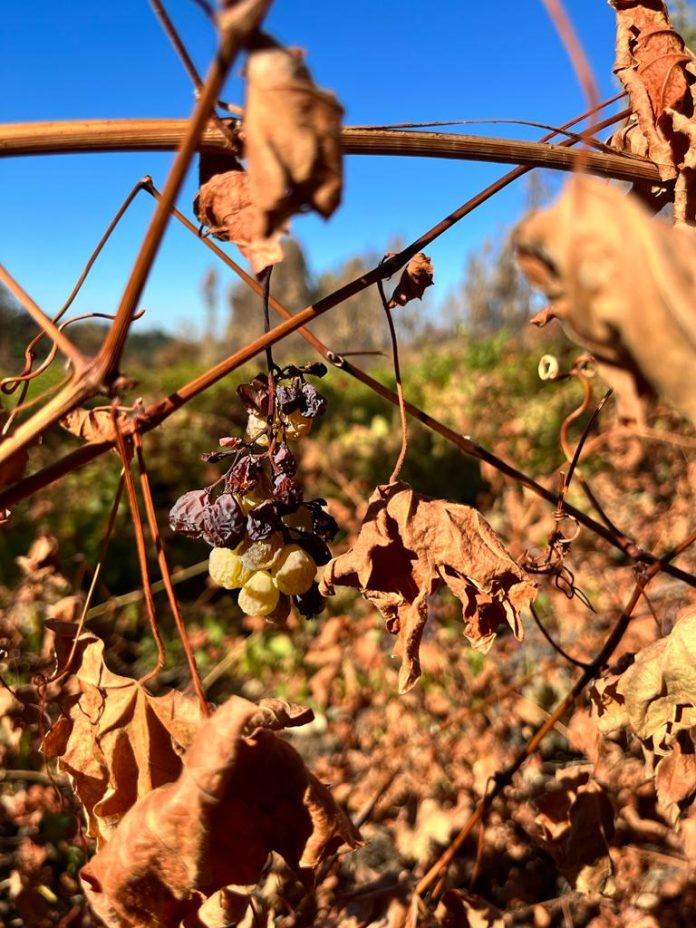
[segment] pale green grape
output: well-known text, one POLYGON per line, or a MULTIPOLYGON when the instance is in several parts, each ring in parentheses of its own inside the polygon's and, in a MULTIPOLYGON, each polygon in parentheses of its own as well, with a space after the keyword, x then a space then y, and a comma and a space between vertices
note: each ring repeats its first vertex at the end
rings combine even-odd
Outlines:
POLYGON ((260 570, 255 572, 242 588, 239 594, 238 601, 239 607, 245 614, 265 616, 271 613, 277 607, 280 596, 279 591, 271 576, 267 571, 260 570))
POLYGON ((283 414, 282 418, 285 426, 285 435, 288 440, 292 440, 300 438, 309 431, 313 423, 313 419, 305 417, 297 410, 289 414, 283 414))
POLYGON ((258 541, 245 540, 239 545, 238 552, 245 567, 252 571, 272 568, 279 556, 283 547, 283 539, 280 533, 274 532, 268 538, 258 541))
POLYGON ((267 424, 267 420, 258 416, 254 413, 250 413, 248 418, 246 430, 246 437, 261 446, 268 446, 267 424))
POLYGON ((309 554, 301 547, 295 544, 290 544, 283 548, 278 559, 274 564, 272 571, 274 580, 280 592, 292 595, 298 595, 306 592, 311 586, 316 574, 316 564, 309 554))
POLYGON ((252 572, 246 568, 238 554, 227 548, 212 548, 209 559, 209 573, 214 582, 227 589, 236 589, 241 587, 252 577, 252 572))

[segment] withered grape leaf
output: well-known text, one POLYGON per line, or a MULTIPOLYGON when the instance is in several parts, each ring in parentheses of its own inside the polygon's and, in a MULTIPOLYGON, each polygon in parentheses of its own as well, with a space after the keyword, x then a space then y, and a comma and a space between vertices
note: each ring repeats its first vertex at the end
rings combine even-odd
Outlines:
POLYGON ((574 177, 556 202, 543 211, 532 213, 516 230, 514 240, 520 264, 533 285, 546 292, 551 304, 545 318, 559 317, 570 338, 593 353, 600 365, 600 374, 619 391, 620 405, 632 407, 645 394, 653 391, 696 422, 696 382, 691 373, 696 352, 696 238, 692 229, 654 220, 635 196, 622 194, 617 188, 586 177, 574 177))
POLYGON ((262 713, 256 705, 234 695, 201 725, 186 755, 179 779, 147 794, 126 814, 111 839, 80 872, 87 897, 95 912, 112 928, 177 928, 181 924, 200 924, 195 915, 205 898, 232 884, 253 884, 259 879, 269 853, 276 850, 292 868, 312 867, 342 846, 358 847, 360 836, 326 789, 306 768, 296 750, 267 730, 258 727, 251 738, 243 734, 263 717, 273 725, 294 712, 291 706, 278 711, 271 704, 262 713))
MULTIPOLYGON (((70 411, 59 420, 59 424, 68 432, 89 442, 115 441, 116 435, 111 409, 87 409, 79 407, 70 411)), ((128 414, 123 410, 117 410, 119 424, 122 428, 128 420, 128 414)))
POLYGON ((401 276, 400 280, 389 301, 389 307, 402 306, 415 299, 421 299, 426 288, 433 284, 433 266, 429 257, 422 253, 417 253, 408 263, 401 276))
POLYGON ((620 674, 613 673, 595 685, 593 695, 600 730, 606 733, 626 724, 641 739, 646 757, 654 774, 656 791, 665 816, 674 824, 696 794, 696 648, 696 614, 686 614, 677 621, 671 633, 639 651, 629 666, 620 674))
POLYGON ((328 219, 340 202, 342 187, 342 159, 340 128, 343 111, 335 96, 315 85, 298 49, 285 49, 267 36, 250 52, 246 72, 247 83, 244 122, 245 150, 247 156, 251 197, 259 212, 254 237, 263 238, 283 229, 287 220, 295 213, 309 206, 328 219))
POLYGON ((254 273, 258 274, 266 268, 282 261, 284 256, 280 243, 281 231, 275 231, 266 237, 258 232, 262 224, 258 209, 251 197, 248 174, 240 165, 234 169, 215 174, 202 184, 194 200, 194 210, 200 222, 218 239, 233 242, 250 262, 254 273))
POLYGON ((463 604, 464 632, 475 648, 485 651, 490 647, 501 624, 508 624, 518 639, 524 637, 518 611, 535 597, 536 589, 510 557, 490 526, 474 508, 420 496, 404 483, 377 486, 372 496, 356 543, 348 552, 330 561, 323 575, 321 593, 332 596, 335 586, 355 587, 379 609, 386 620, 388 631, 398 635, 402 664, 399 676, 399 690, 403 693, 412 687, 420 675, 419 646, 428 616, 428 598, 441 584, 445 583, 463 604))
POLYGON ((634 662, 623 674, 617 686, 617 692, 624 698, 629 724, 641 739, 652 739, 656 749, 661 753, 660 747, 666 734, 676 728, 684 728, 696 724, 696 718, 693 713, 685 710, 696 709, 696 613, 680 618, 669 635, 657 641, 638 652, 634 662))
MULTIPOLYGON (((76 792, 85 809, 89 825, 88 833, 97 839, 100 846, 109 840, 118 822, 140 797, 162 784, 176 779, 181 769, 181 756, 190 743, 201 718, 198 702, 175 691, 153 698, 138 681, 112 673, 104 662, 102 641, 90 632, 83 632, 78 639, 76 655, 71 666, 80 688, 78 700, 73 699, 63 715, 44 738, 42 749, 48 757, 58 757, 59 768, 70 775, 76 792)), ((72 637, 59 636, 56 642, 59 663, 65 658, 72 643, 72 637)), ((53 627, 59 633, 66 623, 54 623, 53 627)))
POLYGON ((615 73, 629 94, 633 116, 629 124, 613 135, 610 144, 617 149, 649 158, 658 168, 661 178, 666 181, 677 179, 675 194, 675 218, 693 220, 696 213, 696 192, 692 170, 696 154, 696 123, 693 116, 696 103, 696 58, 672 26, 666 5, 655 0, 609 0, 616 12, 617 26, 615 73))

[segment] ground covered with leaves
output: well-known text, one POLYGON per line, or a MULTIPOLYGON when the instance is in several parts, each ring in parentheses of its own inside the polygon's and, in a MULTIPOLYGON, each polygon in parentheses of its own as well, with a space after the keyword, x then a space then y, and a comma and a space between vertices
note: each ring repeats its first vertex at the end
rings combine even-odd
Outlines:
MULTIPOLYGON (((563 560, 567 574, 527 575, 509 619, 496 615, 489 628, 470 625, 470 596, 490 597, 496 571, 514 591, 524 557, 542 564, 555 524, 551 507, 490 469, 459 487, 461 498, 477 503, 489 524, 465 504, 421 501, 399 484, 370 493, 395 434, 386 418, 388 439, 368 407, 350 430, 329 419, 303 441, 298 474, 307 495, 321 494, 342 529, 324 585, 336 587, 325 613, 308 619, 293 609, 283 627, 240 614, 236 593, 221 589, 201 571, 178 585, 208 700, 221 708, 203 726, 177 646, 171 647, 163 674, 145 686, 135 682, 155 661, 140 596, 105 599, 79 640, 72 675, 36 686, 63 665, 83 593, 74 584, 82 568, 45 533, 18 560, 19 583, 3 591, 2 800, 3 919, 11 926, 97 925, 85 904, 85 887, 95 886, 119 911, 134 893, 130 864, 135 854, 155 854, 159 884, 226 885, 225 895, 196 916, 203 924, 402 925, 413 915, 413 891, 582 672, 548 644, 526 607, 533 591, 538 617, 554 640, 577 662, 595 658, 631 594, 636 574, 608 545, 582 530, 563 560), (375 552, 397 541, 411 554, 397 588, 381 591, 375 552), (462 539, 483 533, 489 560, 462 566, 462 539), (455 530, 452 543, 428 541, 429 505, 455 530), (206 807, 214 792, 245 797, 243 805, 206 807), (229 714, 220 746, 214 723, 229 714), (205 745, 203 769, 195 759, 196 742, 205 745), (147 795, 158 797, 154 808, 141 806, 147 795), (169 864, 161 844, 177 849, 169 864), (219 858, 226 873, 207 872, 219 858), (508 549, 498 552, 494 529, 508 549), (425 596, 409 603, 409 588, 425 596)), ((696 597, 687 585, 661 574, 641 599, 607 673, 565 713, 460 846, 421 921, 435 924, 677 926, 696 918, 696 894, 689 874, 696 852, 692 751, 696 597)), ((591 439, 582 472, 614 522, 642 548, 663 550, 685 536, 694 500, 694 456, 687 428, 682 444, 639 442, 608 421, 591 439)), ((577 385, 538 383, 538 400, 525 405, 525 423, 499 410, 505 422, 487 424, 491 449, 508 452, 534 438, 534 416, 558 403, 558 422, 577 402, 577 385)), ((491 373, 480 370, 470 404, 449 407, 449 423, 465 432, 473 430, 477 394, 510 394, 503 342, 492 348, 491 373)), ((443 382, 422 388, 458 394, 460 372, 441 358, 443 382)), ((59 514, 49 496, 32 504, 47 528, 59 514)), ((658 409, 650 421, 668 434, 680 424, 658 409)), ((159 500, 164 508, 177 496, 170 485, 159 500)), ((678 562, 687 571, 696 565, 688 552, 678 562)), ((568 501, 580 503, 581 490, 572 485, 568 501)), ((174 428, 164 442, 177 444, 181 432, 174 428)), ((544 419, 534 446, 543 448, 544 419)), ((109 925, 110 910, 95 907, 109 925)), ((125 518, 115 537, 130 531, 125 518)))

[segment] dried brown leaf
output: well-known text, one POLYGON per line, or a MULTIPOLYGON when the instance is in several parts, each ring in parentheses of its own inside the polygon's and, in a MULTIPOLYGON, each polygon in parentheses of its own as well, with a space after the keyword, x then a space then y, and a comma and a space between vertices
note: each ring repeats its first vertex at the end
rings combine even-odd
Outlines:
POLYGON ((696 59, 677 32, 672 28, 666 5, 658 0, 609 0, 616 12, 617 26, 615 73, 630 95, 633 118, 629 125, 615 133, 610 142, 617 149, 650 158, 656 165, 663 180, 677 179, 675 202, 675 217, 693 221, 696 211, 696 190, 693 176, 684 170, 694 161, 693 141, 696 137, 694 110, 696 102, 696 59))
POLYGON ((430 258, 423 253, 417 253, 408 263, 402 274, 399 282, 393 293, 389 302, 389 307, 402 306, 415 299, 421 299, 426 288, 433 284, 433 266, 430 258))
MULTIPOLYGON (((45 736, 41 749, 49 757, 58 757, 58 767, 70 775, 76 792, 84 806, 89 824, 88 833, 96 838, 99 846, 108 841, 119 821, 137 800, 159 786, 176 779, 182 768, 181 756, 191 742, 201 718, 197 701, 174 691, 160 697, 153 697, 137 681, 112 673, 104 663, 102 641, 90 632, 80 635, 72 668, 80 688, 80 696, 65 707, 65 713, 45 736)), ((53 627, 67 635, 56 642, 60 663, 65 659, 73 640, 65 623, 53 627)))
POLYGON ((342 168, 340 126, 343 110, 333 94, 316 87, 299 51, 283 48, 268 37, 250 52, 247 67, 247 93, 244 121, 245 148, 248 164, 251 197, 259 212, 254 237, 263 238, 283 229, 287 220, 294 214, 308 207, 328 218, 339 204, 342 190, 342 168))
POLYGON ((502 912, 486 900, 476 894, 457 889, 452 889, 446 891, 436 911, 437 924, 445 928, 504 928, 504 917, 502 912))
MULTIPOLYGON (((89 442, 116 441, 116 436, 111 408, 87 409, 79 407, 69 412, 59 420, 59 424, 68 432, 89 442)), ((127 421, 128 414, 120 409, 117 413, 119 423, 122 427, 127 421)))
POLYGON ((551 853, 563 874, 577 891, 586 893, 599 892, 611 894, 613 890, 613 868, 609 852, 609 842, 614 833, 614 814, 612 805, 603 787, 590 778, 587 769, 572 768, 557 771, 554 787, 536 800, 539 811, 534 822, 542 829, 546 849, 551 853))
POLYGON ((616 188, 586 177, 572 178, 559 199, 546 210, 531 214, 514 233, 519 262, 532 284, 545 291, 551 302, 549 314, 560 319, 571 338, 596 356, 603 376, 613 377, 625 410, 653 391, 696 422, 696 382, 690 373, 696 356, 696 310, 693 295, 696 290, 696 237, 691 229, 654 220, 635 197, 622 195, 616 188))
POLYGON ((91 906, 107 925, 122 928, 177 928, 181 922, 196 924, 196 914, 204 899, 233 884, 253 884, 259 879, 269 852, 277 851, 292 868, 312 867, 344 844, 355 848, 360 842, 359 835, 334 802, 329 791, 310 774, 293 748, 270 732, 259 728, 252 739, 243 736, 259 707, 239 697, 232 697, 201 725, 185 757, 179 779, 147 794, 126 814, 110 840, 80 874, 91 906))
POLYGON ((670 748, 663 747, 678 730, 691 728, 696 722, 696 614, 688 614, 679 619, 670 634, 638 652, 633 663, 622 675, 616 690, 624 698, 629 724, 641 740, 651 740, 656 753, 667 753, 670 748))
MULTIPOLYGON (((218 239, 233 242, 250 262, 254 273, 258 274, 266 268, 282 261, 284 256, 280 243, 281 231, 275 231, 268 237, 259 236, 261 221, 258 209, 251 198, 248 173, 238 163, 233 169, 211 174, 202 184, 194 200, 194 210, 200 222, 209 228, 211 233, 218 239)), ((201 178, 209 174, 205 159, 211 156, 201 155, 201 178)))
POLYGON ((655 786, 658 798, 669 820, 675 825, 684 809, 692 803, 696 792, 696 727, 691 729, 679 731, 672 744, 672 749, 668 755, 659 758, 655 768, 655 786))
POLYGON ((536 589, 512 560, 490 526, 476 510, 469 507, 420 496, 404 483, 378 486, 372 496, 357 540, 352 549, 330 562, 325 569, 321 586, 323 595, 333 595, 335 586, 355 587, 380 610, 391 633, 398 635, 402 664, 399 676, 399 690, 403 693, 412 687, 420 675, 419 646, 428 616, 428 598, 444 582, 463 604, 464 632, 474 646, 485 651, 490 647, 501 624, 508 624, 518 639, 524 637, 518 611, 535 597, 536 589))

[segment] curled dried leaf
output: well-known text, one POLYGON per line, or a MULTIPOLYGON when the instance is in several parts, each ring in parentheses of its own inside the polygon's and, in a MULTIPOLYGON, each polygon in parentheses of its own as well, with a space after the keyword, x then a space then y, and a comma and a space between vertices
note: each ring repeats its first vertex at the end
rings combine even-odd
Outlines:
POLYGON ((536 589, 510 557, 492 529, 476 510, 466 506, 420 496, 403 482, 377 487, 372 497, 356 543, 348 552, 328 562, 320 588, 323 595, 333 595, 335 586, 355 587, 378 608, 387 621, 387 629, 398 636, 402 663, 399 676, 399 692, 410 690, 420 675, 419 646, 428 616, 428 598, 441 584, 445 583, 462 603, 466 635, 475 647, 485 651, 489 649, 501 624, 508 624, 518 639, 524 637, 518 611, 535 597, 536 589))
POLYGON ((422 253, 417 253, 408 263, 402 274, 400 280, 389 301, 389 307, 402 306, 415 299, 421 299, 426 288, 433 284, 433 266, 429 257, 422 253))
MULTIPOLYGON (((200 222, 209 228, 212 235, 221 240, 233 242, 250 262, 254 273, 258 274, 266 268, 282 261, 284 256, 280 243, 281 230, 275 231, 267 237, 258 234, 261 223, 258 210, 251 197, 248 174, 237 162, 233 168, 212 175, 202 183, 194 201, 194 210, 200 222)), ((201 155, 201 177, 208 175, 205 159, 210 156, 201 155)))
MULTIPOLYGON (((176 779, 182 768, 181 756, 190 743, 201 718, 198 702, 175 691, 153 698, 139 682, 110 672, 103 659, 104 643, 93 634, 88 632, 79 636, 75 658, 71 666, 80 688, 79 698, 69 700, 64 714, 45 736, 42 748, 47 757, 58 757, 58 766, 71 777, 76 792, 85 809, 89 825, 88 833, 96 838, 99 846, 108 841, 121 818, 140 798, 159 786, 176 779)), ((74 625, 58 623, 52 626, 57 633, 56 648, 60 665, 66 659, 73 641, 74 625)))
POLYGON ((535 801, 539 811, 535 821, 541 830, 545 849, 550 852, 565 877, 577 891, 586 893, 599 892, 610 895, 614 888, 613 869, 608 843, 614 835, 614 811, 609 797, 601 785, 590 777, 589 769, 574 769, 556 771, 556 783, 535 801))
POLYGON ((696 421, 696 385, 690 373, 696 353, 696 313, 693 296, 696 286, 696 240, 692 230, 653 220, 637 198, 590 178, 577 176, 566 187, 558 200, 544 211, 533 213, 518 227, 514 238, 520 265, 532 284, 546 292, 551 304, 545 318, 557 317, 575 342, 592 352, 600 364, 599 373, 618 391, 620 414, 632 419, 641 416, 640 405, 652 391, 696 421))
POLYGON ((144 796, 122 820, 111 840, 80 873, 87 897, 95 912, 110 926, 177 928, 182 921, 194 920, 203 900, 232 884, 253 884, 259 879, 269 852, 279 852, 292 868, 312 867, 344 844, 355 848, 360 842, 359 835, 323 785, 310 774, 293 748, 270 732, 259 728, 251 739, 242 735, 259 710, 257 706, 239 697, 232 697, 202 724, 187 754, 179 779, 144 796))
POLYGON ((662 638, 638 652, 633 663, 622 675, 616 689, 624 700, 630 726, 642 740, 651 739, 657 753, 665 753, 662 747, 678 729, 690 728, 696 721, 696 614, 683 616, 668 636, 662 638))
POLYGON ((284 48, 265 36, 250 53, 247 68, 247 94, 244 122, 245 141, 251 196, 258 211, 254 238, 263 238, 283 229, 287 220, 294 214, 308 207, 328 218, 339 204, 342 190, 342 169, 340 127, 343 110, 333 94, 315 86, 300 50, 284 48))
POLYGON ((672 26, 666 4, 652 0, 609 0, 616 12, 617 26, 615 73, 630 95, 633 117, 629 124, 613 135, 609 143, 619 150, 650 158, 656 165, 664 181, 677 180, 675 196, 675 218, 693 221, 696 217, 696 190, 693 173, 684 168, 692 168, 695 157, 696 125, 694 114, 696 103, 696 58, 672 26))

